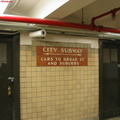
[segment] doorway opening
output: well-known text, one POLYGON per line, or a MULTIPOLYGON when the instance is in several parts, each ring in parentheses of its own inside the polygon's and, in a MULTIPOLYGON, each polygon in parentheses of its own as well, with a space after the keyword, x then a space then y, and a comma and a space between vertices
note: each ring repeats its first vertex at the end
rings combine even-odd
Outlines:
POLYGON ((99 104, 100 108, 99 111, 100 120, 106 120, 104 119, 114 118, 120 116, 120 41, 118 40, 113 41, 109 40, 100 40, 100 81, 99 85, 100 89, 99 104))
POLYGON ((14 35, 0 35, 0 99, 0 120, 20 120, 20 90, 19 73, 19 53, 20 49, 19 45, 20 39, 19 41, 20 37, 19 33, 14 35))

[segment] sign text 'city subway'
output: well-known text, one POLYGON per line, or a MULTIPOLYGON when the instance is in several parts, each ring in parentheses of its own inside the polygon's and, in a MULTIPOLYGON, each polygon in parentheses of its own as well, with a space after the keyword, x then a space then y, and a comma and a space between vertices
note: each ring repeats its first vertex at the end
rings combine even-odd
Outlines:
POLYGON ((37 66, 87 66, 88 64, 88 49, 86 48, 76 48, 62 47, 58 47, 42 46, 37 46, 36 51, 37 49, 36 53, 37 51, 37 66))

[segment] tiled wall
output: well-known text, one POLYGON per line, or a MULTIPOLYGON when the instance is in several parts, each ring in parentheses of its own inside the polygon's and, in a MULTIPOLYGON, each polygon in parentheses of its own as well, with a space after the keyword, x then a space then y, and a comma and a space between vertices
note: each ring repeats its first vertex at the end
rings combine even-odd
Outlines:
POLYGON ((21 99, 21 120, 97 120, 98 118, 98 95, 99 91, 98 82, 98 49, 91 48, 90 44, 82 44, 62 43, 44 42, 34 41, 32 45, 33 46, 25 45, 27 46, 22 45, 21 47, 20 54, 20 81, 21 95, 20 93, 21 99), (71 66, 41 67, 37 67, 36 64, 36 46, 54 46, 67 47, 84 48, 88 48, 88 66, 71 66))

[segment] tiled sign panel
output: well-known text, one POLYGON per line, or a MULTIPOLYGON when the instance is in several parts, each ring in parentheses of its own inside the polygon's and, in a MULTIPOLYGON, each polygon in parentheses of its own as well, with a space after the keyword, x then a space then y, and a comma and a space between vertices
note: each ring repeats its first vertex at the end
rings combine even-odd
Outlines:
POLYGON ((36 50, 37 54, 37 66, 87 66, 88 64, 88 49, 86 48, 75 48, 63 47, 59 47, 43 46, 37 46, 36 50))

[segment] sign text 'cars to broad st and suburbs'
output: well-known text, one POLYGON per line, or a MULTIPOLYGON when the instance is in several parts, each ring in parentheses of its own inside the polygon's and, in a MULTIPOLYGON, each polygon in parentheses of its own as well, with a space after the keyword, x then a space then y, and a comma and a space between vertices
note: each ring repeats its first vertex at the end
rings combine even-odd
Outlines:
POLYGON ((36 47, 37 57, 37 66, 87 66, 88 64, 88 49, 86 48, 75 48, 63 47, 59 47, 43 46, 38 46, 36 47))

